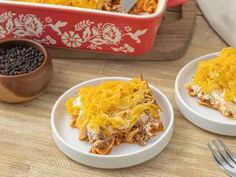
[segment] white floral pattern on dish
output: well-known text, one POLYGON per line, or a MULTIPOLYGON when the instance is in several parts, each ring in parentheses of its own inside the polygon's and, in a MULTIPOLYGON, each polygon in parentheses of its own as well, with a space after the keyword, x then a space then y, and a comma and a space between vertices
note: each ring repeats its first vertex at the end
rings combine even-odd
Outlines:
POLYGON ((86 48, 94 50, 102 50, 106 47, 110 48, 115 52, 130 53, 134 53, 135 51, 134 47, 130 44, 122 42, 125 36, 129 36, 131 40, 137 44, 141 43, 140 37, 144 35, 149 30, 145 29, 139 29, 135 31, 129 26, 125 26, 121 29, 112 23, 96 23, 92 21, 88 20, 84 20, 77 22, 71 30, 63 31, 62 29, 68 25, 68 22, 53 19, 52 17, 47 17, 44 19, 40 19, 37 15, 31 14, 17 14, 10 11, 6 11, 0 15, 0 39, 6 38, 7 36, 12 34, 14 38, 29 37, 38 42, 47 44, 48 45, 56 45, 58 42, 69 48, 86 48), (46 28, 50 28, 55 34, 50 35, 46 33, 46 28), (55 37, 54 39, 55 35, 60 37, 58 41, 55 37))

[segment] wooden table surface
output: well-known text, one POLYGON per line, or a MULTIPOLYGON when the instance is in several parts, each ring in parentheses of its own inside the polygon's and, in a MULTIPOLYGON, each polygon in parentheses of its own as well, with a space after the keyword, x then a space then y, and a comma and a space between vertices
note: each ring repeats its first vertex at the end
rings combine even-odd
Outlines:
POLYGON ((175 78, 179 70, 187 63, 193 59, 204 54, 218 51, 226 45, 209 26, 199 11, 198 12, 196 26, 193 39, 185 56, 179 60, 170 62, 120 61, 98 60, 87 60, 53 59, 54 67, 54 78, 46 93, 34 100, 23 104, 10 104, 0 103, 0 177, 57 177, 62 176, 69 177, 79 176, 86 177, 90 176, 101 177, 106 177, 110 176, 119 177, 128 176, 143 177, 154 176, 171 177, 184 176, 182 177, 196 176, 213 177, 226 176, 218 167, 213 160, 211 155, 207 147, 207 142, 219 137, 223 138, 232 150, 236 153, 236 139, 232 137, 221 136, 207 132, 193 125, 183 117, 176 107, 174 100, 174 86, 175 78), (50 120, 50 113, 54 103, 62 93, 79 82, 98 77, 111 76, 119 76, 134 77, 139 75, 140 73, 153 84, 166 94, 173 104, 175 112, 175 130, 172 138, 168 146, 159 155, 145 163, 134 167, 116 170, 107 170, 91 168, 77 163, 66 157, 56 146, 51 135, 50 120))

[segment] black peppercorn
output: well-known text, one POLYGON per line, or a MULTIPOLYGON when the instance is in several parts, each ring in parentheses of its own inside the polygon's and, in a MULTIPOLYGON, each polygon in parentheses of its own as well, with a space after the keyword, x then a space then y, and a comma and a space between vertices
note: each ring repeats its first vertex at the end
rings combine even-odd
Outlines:
POLYGON ((14 46, 10 48, 2 49, 0 49, 0 74, 5 75, 17 75, 31 72, 37 68, 42 64, 44 60, 44 56, 43 55, 40 51, 35 48, 18 45, 19 46, 14 46))

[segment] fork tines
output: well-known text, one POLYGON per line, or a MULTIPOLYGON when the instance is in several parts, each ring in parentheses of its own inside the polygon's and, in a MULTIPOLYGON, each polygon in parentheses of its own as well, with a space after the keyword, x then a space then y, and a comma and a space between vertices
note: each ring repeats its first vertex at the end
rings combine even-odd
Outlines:
POLYGON ((208 143, 208 146, 214 158, 220 167, 228 174, 235 177, 236 175, 236 160, 235 156, 224 143, 221 139, 216 139, 218 140, 213 140, 213 141, 208 143))

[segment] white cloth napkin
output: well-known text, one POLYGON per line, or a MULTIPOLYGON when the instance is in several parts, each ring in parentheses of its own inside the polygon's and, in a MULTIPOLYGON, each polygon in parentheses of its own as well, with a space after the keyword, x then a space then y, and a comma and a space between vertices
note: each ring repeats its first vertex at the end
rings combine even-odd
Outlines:
POLYGON ((210 24, 221 37, 231 46, 236 48, 236 0, 197 0, 198 4, 204 15, 210 24))

